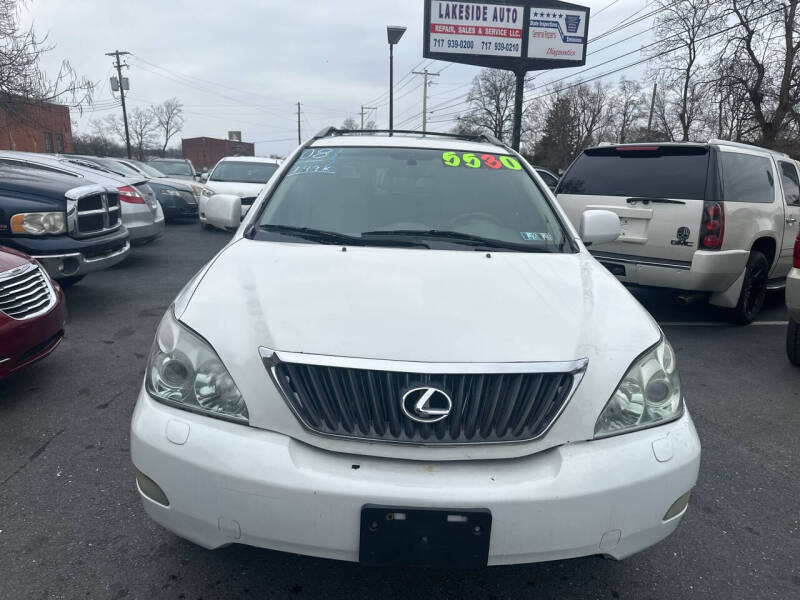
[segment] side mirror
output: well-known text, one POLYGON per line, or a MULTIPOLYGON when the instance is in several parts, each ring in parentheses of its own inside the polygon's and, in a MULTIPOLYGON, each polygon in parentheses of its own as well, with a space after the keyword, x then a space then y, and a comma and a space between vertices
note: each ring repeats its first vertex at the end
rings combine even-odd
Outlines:
POLYGON ((617 240, 621 232, 621 225, 618 215, 611 211, 607 210, 587 210, 582 213, 579 231, 580 236, 585 245, 613 242, 617 240))
POLYGON ((229 229, 238 228, 241 222, 242 216, 242 210, 241 199, 239 196, 227 194, 219 194, 211 197, 206 200, 204 213, 208 223, 216 227, 223 229, 229 229))
POLYGON ((200 182, 205 183, 207 182, 208 178, 208 172, 204 172, 199 176, 200 182))

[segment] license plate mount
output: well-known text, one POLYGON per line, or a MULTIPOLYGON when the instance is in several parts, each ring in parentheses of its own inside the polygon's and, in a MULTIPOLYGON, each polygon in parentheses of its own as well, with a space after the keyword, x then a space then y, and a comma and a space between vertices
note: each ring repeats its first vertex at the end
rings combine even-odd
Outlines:
POLYGON ((492 522, 491 512, 487 509, 440 509, 397 507, 369 504, 362 506, 361 515, 359 559, 361 563, 372 566, 400 566, 464 568, 479 568, 487 566, 492 522))

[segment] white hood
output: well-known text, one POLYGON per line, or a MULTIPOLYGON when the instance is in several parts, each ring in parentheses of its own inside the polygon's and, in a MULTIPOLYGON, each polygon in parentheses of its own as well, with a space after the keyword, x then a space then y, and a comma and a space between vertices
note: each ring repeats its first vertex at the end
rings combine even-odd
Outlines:
POLYGON ((347 452, 393 455, 453 457, 522 455, 571 440, 591 438, 597 417, 632 361, 661 338, 659 328, 637 301, 587 253, 561 255, 493 252, 488 259, 485 252, 359 247, 265 242, 240 239, 223 250, 202 276, 192 295, 190 290, 175 306, 178 318, 209 341, 228 368, 248 403, 251 425, 290 435, 316 445, 347 452), (260 346, 280 351, 374 359, 434 362, 487 362, 566 361, 590 359, 584 380, 555 427, 541 440, 521 445, 486 446, 479 449, 419 449, 327 439, 305 431, 274 388, 259 357, 260 346))
POLYGON ((587 347, 601 336, 607 345, 634 335, 639 352, 658 339, 658 331, 644 310, 609 273, 585 254, 532 254, 496 252, 489 258, 482 252, 350 247, 345 253, 339 246, 260 242, 243 239, 224 250, 201 283, 182 319, 221 349, 229 347, 231 338, 257 349, 259 345, 276 350, 328 355, 410 361, 457 362, 565 361, 586 357, 587 347))
POLYGON ((242 198, 257 197, 266 184, 241 183, 237 182, 227 182, 209 181, 204 185, 216 194, 229 194, 236 195, 242 198))

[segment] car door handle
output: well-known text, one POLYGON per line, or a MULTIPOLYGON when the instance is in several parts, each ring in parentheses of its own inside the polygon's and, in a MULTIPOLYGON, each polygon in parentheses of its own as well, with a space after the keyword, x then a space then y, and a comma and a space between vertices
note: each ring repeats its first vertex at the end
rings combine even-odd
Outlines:
POLYGON ((786 223, 791 225, 797 222, 797 219, 794 217, 788 217, 790 218, 786 218, 786 223))

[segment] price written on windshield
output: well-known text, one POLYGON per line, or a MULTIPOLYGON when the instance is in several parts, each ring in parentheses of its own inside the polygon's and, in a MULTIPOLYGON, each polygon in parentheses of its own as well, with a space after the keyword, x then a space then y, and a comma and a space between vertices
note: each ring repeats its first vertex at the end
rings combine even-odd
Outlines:
POLYGON ((484 166, 490 169, 496 170, 505 169, 517 171, 522 170, 522 164, 515 158, 507 155, 497 156, 489 154, 461 153, 451 152, 444 152, 442 156, 443 162, 446 166, 453 167, 457 167, 461 166, 474 169, 479 169, 484 166))

